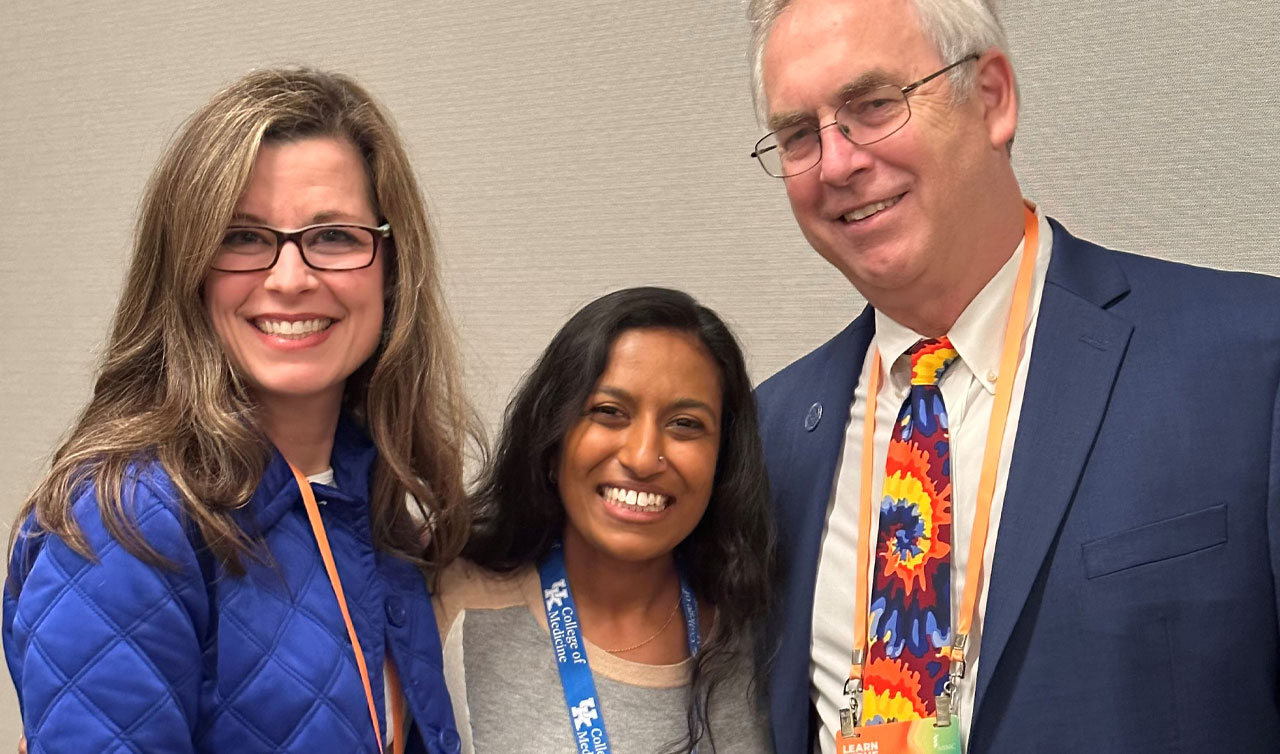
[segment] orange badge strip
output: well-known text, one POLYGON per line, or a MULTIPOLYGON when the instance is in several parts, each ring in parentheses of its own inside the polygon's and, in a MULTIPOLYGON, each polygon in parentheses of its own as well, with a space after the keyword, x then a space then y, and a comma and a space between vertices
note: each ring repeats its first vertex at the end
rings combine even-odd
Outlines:
MULTIPOLYGON (((384 751, 381 731, 368 672, 362 649, 351 618, 342 586, 313 491, 309 482, 299 469, 289 464, 302 496, 306 512, 350 639, 365 694, 379 753, 384 751)), ((403 709, 398 678, 392 663, 387 662, 388 683, 391 687, 388 702, 391 709, 394 754, 400 754, 404 749, 403 709)))

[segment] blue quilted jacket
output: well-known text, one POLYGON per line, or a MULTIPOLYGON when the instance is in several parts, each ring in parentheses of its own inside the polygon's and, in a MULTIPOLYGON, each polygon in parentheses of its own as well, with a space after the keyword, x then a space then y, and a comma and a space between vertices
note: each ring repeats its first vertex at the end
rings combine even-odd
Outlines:
MULTIPOLYGON (((262 534, 273 558, 264 564, 246 560, 248 574, 234 579, 193 543, 200 540, 181 514, 174 485, 157 463, 137 468, 124 488, 142 535, 176 570, 159 569, 136 559, 106 532, 92 488, 79 493, 74 509, 98 562, 87 561, 55 537, 35 537, 29 520, 16 547, 4 600, 3 639, 7 663, 19 695, 30 754, 41 752, 373 752, 377 749, 359 674, 342 619, 288 464, 276 453, 249 505, 237 512, 242 527, 262 534)), ((380 717, 385 721, 384 658, 389 651, 399 671, 414 729, 406 739, 409 751, 449 754, 460 749, 442 671, 441 649, 431 604, 421 573, 412 565, 373 550, 367 506, 375 449, 362 431, 344 421, 336 437, 332 459, 336 487, 313 485, 365 658, 380 717)))

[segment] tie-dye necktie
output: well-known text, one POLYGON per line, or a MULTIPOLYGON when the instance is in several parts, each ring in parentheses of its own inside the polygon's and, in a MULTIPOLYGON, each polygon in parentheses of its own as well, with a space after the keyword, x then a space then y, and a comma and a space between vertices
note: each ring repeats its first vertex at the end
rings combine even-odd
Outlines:
POLYGON ((952 494, 948 421, 937 381, 958 355, 946 338, 920 341, 907 352, 911 358, 911 386, 890 437, 881 503, 872 582, 867 663, 864 671, 863 722, 868 725, 934 716, 937 697, 943 693, 949 666, 945 653, 951 640, 950 573, 952 494))

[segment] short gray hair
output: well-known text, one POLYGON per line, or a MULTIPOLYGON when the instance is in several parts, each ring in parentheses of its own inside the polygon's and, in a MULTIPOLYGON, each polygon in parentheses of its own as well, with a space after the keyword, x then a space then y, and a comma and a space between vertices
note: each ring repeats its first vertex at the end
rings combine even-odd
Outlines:
MULTIPOLYGON (((1009 55, 1006 35, 995 8, 996 0, 912 0, 925 35, 931 40, 944 63, 952 63, 969 54, 995 48, 1009 55)), ((749 0, 747 15, 751 30, 749 56, 752 79, 753 100, 758 118, 763 122, 768 114, 763 82, 763 53, 766 42, 777 19, 793 0, 749 0)), ((949 78, 953 93, 958 99, 967 96, 972 89, 974 79, 972 66, 961 66, 951 72, 949 78)))

